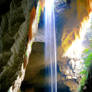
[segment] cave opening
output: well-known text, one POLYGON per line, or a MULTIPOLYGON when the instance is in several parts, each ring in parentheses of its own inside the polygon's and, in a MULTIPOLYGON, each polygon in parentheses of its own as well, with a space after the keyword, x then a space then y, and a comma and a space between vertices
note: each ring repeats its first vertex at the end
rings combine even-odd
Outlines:
POLYGON ((92 88, 92 61, 92 7, 92 0, 46 0, 47 4, 42 0, 1 0, 0 3, 0 62, 0 92, 13 92, 77 92, 90 92, 92 88), (49 61, 55 61, 54 64, 54 69, 53 67, 53 63, 49 61), (52 5, 50 4, 54 1, 56 2, 52 5), (52 8, 54 4, 54 8, 50 9, 52 8), (46 13, 46 11, 48 12, 50 13, 46 13), (46 19, 47 17, 47 21, 46 23, 46 19), (45 62, 48 61, 50 62, 45 62))

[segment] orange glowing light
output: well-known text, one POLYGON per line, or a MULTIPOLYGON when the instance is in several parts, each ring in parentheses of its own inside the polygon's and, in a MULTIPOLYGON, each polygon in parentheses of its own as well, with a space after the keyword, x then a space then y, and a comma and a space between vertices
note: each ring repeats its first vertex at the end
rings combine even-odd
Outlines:
POLYGON ((92 10, 92 0, 88 0, 89 5, 90 9, 91 12, 92 10))
POLYGON ((28 40, 29 42, 32 38, 32 25, 34 18, 35 20, 36 10, 34 6, 30 14, 30 20, 29 29, 28 40))
POLYGON ((81 23, 80 29, 78 30, 72 30, 74 31, 70 33, 66 38, 66 39, 63 40, 62 47, 64 51, 63 57, 64 56, 66 56, 70 58, 77 58, 77 59, 81 58, 81 55, 83 51, 85 48, 82 43, 84 42, 82 41, 84 41, 87 30, 86 30, 89 24, 88 25, 88 20, 89 18, 88 17, 84 17, 83 21, 81 23))

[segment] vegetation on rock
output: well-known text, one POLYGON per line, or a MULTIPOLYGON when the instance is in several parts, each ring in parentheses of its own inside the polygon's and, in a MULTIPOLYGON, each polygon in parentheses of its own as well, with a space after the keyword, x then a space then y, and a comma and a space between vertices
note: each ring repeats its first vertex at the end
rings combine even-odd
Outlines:
POLYGON ((87 83, 88 77, 90 71, 89 68, 92 64, 92 48, 91 50, 92 46, 91 45, 89 49, 85 49, 83 53, 84 53, 83 57, 84 63, 84 68, 80 73, 82 76, 82 80, 81 78, 80 83, 79 92, 83 92, 82 88, 83 90, 83 86, 84 88, 86 83, 87 83))

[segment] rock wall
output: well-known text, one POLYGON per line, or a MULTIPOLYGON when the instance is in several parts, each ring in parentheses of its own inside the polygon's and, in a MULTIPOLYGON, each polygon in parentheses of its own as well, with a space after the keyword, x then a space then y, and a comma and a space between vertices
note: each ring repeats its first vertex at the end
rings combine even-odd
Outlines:
POLYGON ((0 33, 1 31, 0 38, 1 38, 0 43, 1 44, 0 49, 1 47, 0 52, 0 92, 7 92, 9 88, 10 88, 9 92, 10 91, 14 89, 16 89, 16 91, 12 91, 15 92, 17 91, 16 86, 18 88, 19 88, 22 80, 23 80, 25 72, 25 70, 23 66, 24 66, 23 64, 24 60, 24 56, 26 49, 27 46, 29 26, 30 12, 32 10, 33 6, 37 7, 36 6, 37 1, 35 0, 12 0, 10 4, 10 10, 1 16, 2 18, 0 28, 0 33), (14 85, 17 83, 19 85, 14 85), (14 80, 19 80, 17 81, 14 80), (11 88, 9 87, 12 86, 11 88))

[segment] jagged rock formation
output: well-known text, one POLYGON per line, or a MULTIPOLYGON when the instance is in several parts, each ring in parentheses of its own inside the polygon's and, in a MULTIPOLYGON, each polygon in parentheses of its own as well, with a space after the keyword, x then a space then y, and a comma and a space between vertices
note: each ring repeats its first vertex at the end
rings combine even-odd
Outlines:
MULTIPOLYGON (((77 50, 75 51, 79 51, 76 49, 76 46, 77 46, 78 47, 79 46, 80 48, 79 44, 75 46, 69 51, 71 52, 67 54, 72 57, 62 57, 64 53, 68 51, 68 48, 73 46, 73 42, 76 38, 76 36, 80 36, 79 35, 81 24, 80 24, 85 16, 88 16, 88 5, 87 0, 86 0, 83 2, 80 0, 74 0, 76 1, 72 1, 70 11, 68 11, 68 10, 64 12, 67 20, 68 21, 64 23, 66 23, 64 26, 63 30, 63 34, 61 38, 61 42, 62 42, 61 46, 59 46, 58 51, 58 60, 59 66, 61 73, 64 73, 62 74, 66 77, 63 79, 65 84, 69 86, 70 90, 73 92, 77 92, 78 90, 78 86, 81 78, 80 71, 81 71, 83 67, 83 63, 82 59, 80 64, 80 59, 76 58, 78 56, 76 54, 75 57, 76 55, 75 59, 74 56, 72 53, 72 49, 77 50), (76 12, 76 13, 73 12, 77 11, 76 12), (80 3, 80 7, 79 5, 80 3), (72 20, 72 24, 71 22, 72 20)), ((81 52, 82 49, 81 48, 79 52, 81 52)))
POLYGON ((9 88, 10 86, 14 84, 14 82, 16 79, 20 71, 21 65, 23 61, 23 57, 22 57, 25 50, 25 48, 24 50, 26 44, 25 43, 26 41, 24 37, 25 28, 23 28, 23 26, 25 27, 24 24, 22 24, 25 20, 25 18, 23 14, 23 11, 21 5, 21 0, 19 3, 12 1, 10 7, 11 5, 10 9, 9 13, 8 13, 3 16, 2 17, 1 25, 2 35, 2 40, 3 50, 1 54, 2 54, 0 65, 0 66, 2 70, 0 72, 0 91, 2 92, 6 92, 9 88), (17 15, 18 14, 20 15, 17 15), (24 48, 21 48, 22 47, 24 48), (1 65, 2 64, 4 65, 1 65))
POLYGON ((25 53, 27 44, 28 34, 29 28, 29 24, 30 12, 32 8, 35 4, 36 7, 37 1, 33 0, 32 1, 26 0, 12 0, 10 4, 10 10, 1 16, 2 18, 0 28, 1 35, 0 38, 1 36, 0 42, 1 46, 0 44, 0 92, 7 92, 11 85, 12 87, 12 89, 10 90, 16 89, 16 91, 13 92, 16 92, 17 90, 17 88, 19 88, 22 80, 23 80, 24 76, 25 69, 24 68, 23 61, 24 63, 24 57, 23 57, 25 53), (18 79, 17 80, 17 81, 14 80, 18 79))

